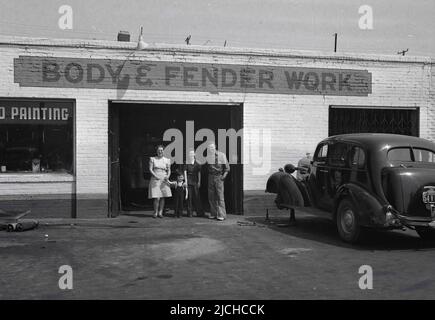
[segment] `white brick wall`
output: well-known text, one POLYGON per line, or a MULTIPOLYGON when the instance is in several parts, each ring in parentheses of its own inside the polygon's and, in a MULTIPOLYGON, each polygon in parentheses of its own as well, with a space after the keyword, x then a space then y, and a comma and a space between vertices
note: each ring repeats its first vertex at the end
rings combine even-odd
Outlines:
POLYGON ((427 121, 426 125, 427 125, 426 129, 427 133, 427 138, 432 139, 430 140, 435 140, 435 63, 434 63, 429 66, 431 75, 428 81, 430 83, 429 96, 428 110, 426 119, 427 121))
MULTIPOLYGON (((125 59, 135 44, 106 43, 87 41, 86 43, 73 40, 51 41, 47 40, 41 41, 29 39, 0 39, 0 97, 23 98, 67 98, 76 100, 76 151, 77 173, 76 179, 78 198, 81 194, 92 195, 98 197, 108 195, 108 100, 116 100, 167 101, 217 103, 244 103, 244 116, 243 123, 245 130, 256 129, 269 129, 272 133, 272 153, 271 172, 286 163, 296 163, 307 152, 313 152, 318 141, 326 137, 328 133, 328 105, 368 106, 420 107, 420 136, 435 140, 435 96, 434 79, 435 73, 429 58, 342 55, 338 56, 315 53, 302 53, 271 50, 249 50, 221 48, 180 47, 176 48, 165 46, 135 53, 133 58, 154 61, 167 61, 236 64, 287 66, 354 69, 366 69, 371 72, 373 81, 372 92, 368 97, 324 96, 240 93, 225 93, 215 94, 200 92, 137 91, 129 90, 120 92, 110 89, 105 90, 99 89, 38 88, 20 87, 14 82, 13 67, 13 59, 21 55, 89 58, 100 59, 125 59), (25 46, 31 43, 44 43, 48 46, 25 46), (90 48, 82 47, 89 44, 90 48)), ((253 166, 249 163, 244 166, 244 190, 264 190, 268 174, 252 175, 253 166)), ((249 152, 250 143, 256 145, 259 141, 245 139, 244 152, 249 152)), ((52 186, 46 184, 39 186, 51 193, 59 192, 52 186)), ((24 188, 15 192, 29 192, 24 188)))

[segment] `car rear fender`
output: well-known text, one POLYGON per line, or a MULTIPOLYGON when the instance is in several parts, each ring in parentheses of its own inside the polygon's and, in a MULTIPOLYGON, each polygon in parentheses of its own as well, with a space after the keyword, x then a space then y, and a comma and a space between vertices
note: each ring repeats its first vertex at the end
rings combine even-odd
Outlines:
POLYGON ((334 220, 336 220, 337 213, 338 207, 342 199, 347 198, 351 199, 356 208, 359 219, 360 224, 363 226, 381 226, 385 224, 385 203, 384 205, 375 197, 362 187, 355 184, 349 183, 341 186, 337 191, 336 196, 334 200, 334 220))

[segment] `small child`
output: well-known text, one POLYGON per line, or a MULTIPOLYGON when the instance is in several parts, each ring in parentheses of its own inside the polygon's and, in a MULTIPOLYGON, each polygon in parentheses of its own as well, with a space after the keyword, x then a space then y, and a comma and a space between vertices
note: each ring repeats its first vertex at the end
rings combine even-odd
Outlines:
POLYGON ((175 203, 175 210, 174 212, 176 217, 179 218, 182 216, 183 212, 183 201, 188 198, 188 190, 184 181, 184 174, 182 173, 178 173, 177 176, 177 181, 170 181, 167 179, 165 179, 166 182, 175 189, 174 193, 175 203))

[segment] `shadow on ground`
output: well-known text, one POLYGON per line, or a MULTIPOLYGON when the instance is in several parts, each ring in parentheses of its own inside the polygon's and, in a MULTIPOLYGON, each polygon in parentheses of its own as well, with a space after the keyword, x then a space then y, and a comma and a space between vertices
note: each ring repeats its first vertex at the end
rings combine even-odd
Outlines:
POLYGON ((335 225, 332 221, 325 218, 309 215, 305 215, 297 217, 297 226, 285 226, 288 222, 288 215, 270 217, 270 221, 266 221, 265 217, 246 217, 245 220, 271 229, 294 237, 315 241, 339 247, 352 248, 358 250, 383 250, 387 251, 396 250, 435 250, 435 243, 425 242, 413 230, 402 231, 398 230, 392 231, 387 231, 366 229, 363 238, 361 242, 353 245, 345 243, 340 239, 335 225))

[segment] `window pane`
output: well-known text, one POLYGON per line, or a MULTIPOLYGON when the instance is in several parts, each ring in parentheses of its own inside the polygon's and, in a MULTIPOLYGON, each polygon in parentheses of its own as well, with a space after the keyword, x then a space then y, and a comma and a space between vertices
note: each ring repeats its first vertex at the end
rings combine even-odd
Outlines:
POLYGON ((348 145, 347 145, 343 143, 336 143, 332 145, 331 145, 330 149, 329 158, 329 164, 335 166, 344 167, 348 166, 348 145))
POLYGON ((0 165, 6 168, 6 172, 67 172, 72 173, 73 155, 73 102, 59 101, 42 101, 0 100, 0 106, 5 116, 0 121, 0 165))
POLYGON ((364 168, 365 164, 365 154, 364 150, 359 147, 354 147, 352 148, 351 157, 351 165, 353 166, 357 166, 357 168, 364 168))
POLYGON ((391 149, 388 153, 388 159, 392 161, 412 161, 411 154, 411 149, 409 148, 394 148, 396 149, 391 149))
POLYGON ((316 161, 320 159, 320 160, 324 160, 324 158, 326 158, 328 150, 328 145, 326 144, 324 144, 319 147, 314 160, 316 161))
POLYGON ((326 158, 328 153, 328 145, 326 144, 324 145, 323 145, 320 151, 320 157, 322 158, 326 158))
POLYGON ((432 151, 423 149, 413 148, 414 152, 415 161, 420 162, 435 162, 435 153, 432 151))

